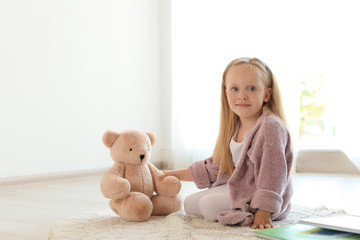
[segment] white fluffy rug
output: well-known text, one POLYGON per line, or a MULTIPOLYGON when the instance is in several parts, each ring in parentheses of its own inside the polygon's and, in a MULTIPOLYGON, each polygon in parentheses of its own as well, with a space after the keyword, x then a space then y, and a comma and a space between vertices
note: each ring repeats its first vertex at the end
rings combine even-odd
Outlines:
MULTIPOLYGON (((97 212, 90 213, 68 219, 63 222, 53 226, 49 234, 49 240, 83 240, 104 239, 108 240, 117 239, 143 239, 150 240, 167 239, 171 240, 182 239, 196 239, 200 240, 221 239, 248 239, 246 240, 259 239, 252 235, 252 230, 246 227, 232 226, 223 226, 216 222, 211 222, 198 217, 186 215, 181 211, 165 216, 154 216, 145 222, 129 222, 121 219, 110 210, 105 210, 97 212)), ((302 218, 324 216, 342 215, 347 214, 342 210, 333 210, 322 207, 316 209, 298 206, 293 206, 292 211, 288 218, 282 221, 274 222, 275 227, 293 224, 302 218)))

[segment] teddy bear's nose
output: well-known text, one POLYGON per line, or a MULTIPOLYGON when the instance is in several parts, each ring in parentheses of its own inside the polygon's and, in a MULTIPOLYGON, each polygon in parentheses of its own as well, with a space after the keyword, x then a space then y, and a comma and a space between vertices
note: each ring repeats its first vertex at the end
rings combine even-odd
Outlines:
POLYGON ((140 159, 143 160, 145 156, 146 155, 140 155, 140 159))

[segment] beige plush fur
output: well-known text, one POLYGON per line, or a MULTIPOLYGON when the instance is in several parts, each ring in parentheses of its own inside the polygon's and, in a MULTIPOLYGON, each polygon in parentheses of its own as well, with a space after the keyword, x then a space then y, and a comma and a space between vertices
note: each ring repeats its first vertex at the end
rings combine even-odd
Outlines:
POLYGON ((112 131, 108 131, 104 133, 103 140, 104 145, 110 149, 110 154, 114 162, 113 166, 103 174, 100 184, 101 190, 104 196, 110 199, 109 205, 114 212, 124 219, 132 221, 146 221, 152 215, 166 215, 176 211, 180 210, 182 203, 180 196, 178 194, 181 188, 181 183, 176 177, 168 176, 161 181, 158 179, 162 172, 149 162, 152 148, 156 141, 156 137, 153 133, 134 130, 127 130, 120 133, 112 131))

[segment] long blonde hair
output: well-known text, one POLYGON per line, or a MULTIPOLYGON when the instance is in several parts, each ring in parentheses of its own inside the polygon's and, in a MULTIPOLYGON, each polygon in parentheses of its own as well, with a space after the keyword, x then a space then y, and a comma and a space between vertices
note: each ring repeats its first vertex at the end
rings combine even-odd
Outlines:
POLYGON ((272 93, 268 102, 264 103, 264 107, 267 107, 271 113, 280 118, 286 127, 287 127, 281 96, 277 82, 277 81, 269 67, 264 62, 257 58, 241 58, 231 61, 224 70, 221 89, 221 101, 220 124, 217 141, 213 153, 213 159, 215 164, 220 167, 219 173, 224 173, 226 172, 231 176, 234 170, 230 145, 231 138, 234 136, 241 123, 239 117, 230 109, 225 92, 226 90, 226 78, 227 74, 232 67, 242 64, 245 64, 256 70, 258 77, 262 79, 265 87, 272 89, 272 93))

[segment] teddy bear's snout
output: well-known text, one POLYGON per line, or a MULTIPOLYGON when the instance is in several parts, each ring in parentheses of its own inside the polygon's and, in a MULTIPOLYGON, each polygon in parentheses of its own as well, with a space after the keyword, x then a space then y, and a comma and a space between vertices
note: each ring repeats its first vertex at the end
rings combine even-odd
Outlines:
POLYGON ((145 157, 145 155, 140 155, 140 160, 142 161, 145 157))

